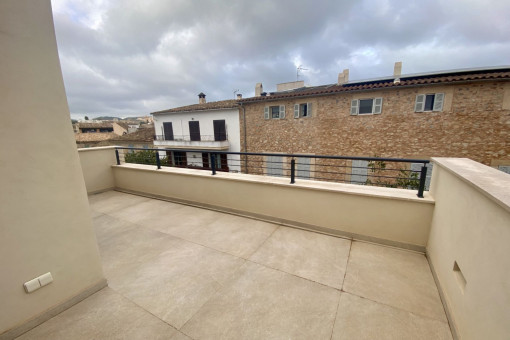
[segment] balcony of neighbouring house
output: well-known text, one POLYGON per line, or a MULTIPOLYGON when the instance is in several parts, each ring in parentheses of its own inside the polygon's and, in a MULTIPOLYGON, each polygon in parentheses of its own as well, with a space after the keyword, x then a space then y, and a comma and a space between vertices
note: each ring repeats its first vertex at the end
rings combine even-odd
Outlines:
POLYGON ((182 149, 212 150, 228 150, 230 146, 227 134, 215 135, 198 135, 171 135, 173 136, 157 135, 154 136, 154 146, 162 146, 171 148, 182 149))

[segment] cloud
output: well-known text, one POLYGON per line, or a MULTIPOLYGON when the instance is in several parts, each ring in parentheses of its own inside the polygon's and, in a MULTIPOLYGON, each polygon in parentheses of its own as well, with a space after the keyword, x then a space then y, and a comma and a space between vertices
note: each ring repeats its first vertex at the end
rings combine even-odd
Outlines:
POLYGON ((394 61, 403 61, 403 72, 408 73, 505 64, 510 51, 510 24, 504 15, 510 12, 510 3, 503 1, 427 1, 397 0, 327 1, 315 2, 300 0, 268 1, 216 1, 180 0, 164 1, 52 0, 61 63, 71 112, 75 115, 144 115, 157 110, 195 103, 199 92, 205 92, 209 101, 233 98, 236 89, 245 96, 253 95, 255 83, 262 82, 266 91, 275 91, 275 84, 296 79, 296 67, 300 65, 307 69, 299 73, 308 85, 334 83, 343 68, 350 68, 350 79, 372 78, 392 74, 394 61))

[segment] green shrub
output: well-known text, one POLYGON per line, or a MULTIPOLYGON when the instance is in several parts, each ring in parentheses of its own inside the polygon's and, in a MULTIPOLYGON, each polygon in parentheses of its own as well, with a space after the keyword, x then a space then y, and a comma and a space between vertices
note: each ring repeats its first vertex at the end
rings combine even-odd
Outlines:
POLYGON ((156 165, 156 152, 151 150, 145 150, 141 151, 136 151, 132 153, 129 153, 125 154, 125 162, 128 163, 144 164, 151 165, 156 165))

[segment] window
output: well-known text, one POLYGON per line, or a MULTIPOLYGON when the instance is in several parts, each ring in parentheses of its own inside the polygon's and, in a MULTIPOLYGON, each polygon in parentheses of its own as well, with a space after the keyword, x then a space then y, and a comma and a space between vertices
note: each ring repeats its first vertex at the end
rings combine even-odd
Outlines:
POLYGON ((174 138, 172 122, 164 122, 163 125, 164 140, 174 140, 174 138))
POLYGON ((311 116, 312 111, 311 107, 311 103, 304 103, 302 104, 295 104, 294 107, 294 118, 309 117, 311 116))
POLYGON ((376 98, 356 99, 351 100, 351 108, 350 115, 376 114, 381 114, 382 110, 382 103, 383 99, 380 97, 376 98))
POLYGON ((442 111, 443 107, 444 97, 444 93, 437 93, 433 94, 420 94, 416 96, 415 108, 415 112, 438 111, 442 111))
POLYGON ((200 131, 200 126, 198 121, 189 121, 190 140, 193 141, 199 141, 201 140, 200 131))
POLYGON ((498 168, 499 170, 508 174, 510 174, 510 165, 499 165, 498 168))
MULTIPOLYGON (((431 163, 426 163, 427 171, 425 183, 425 191, 428 191, 430 187, 431 177, 432 176, 433 164, 431 163)), ((418 174, 418 178, 419 178, 421 170, 423 163, 411 163, 411 170, 416 173, 418 174)))
POLYGON ((264 109, 264 119, 268 120, 269 119, 284 119, 285 117, 285 107, 284 105, 281 105, 277 106, 266 106, 264 109))
POLYGON ((311 158, 301 158, 301 157, 296 159, 296 177, 302 179, 310 179, 311 169, 311 158))
POLYGON ((272 176, 283 176, 283 157, 279 156, 266 156, 266 171, 267 175, 272 176))
POLYGON ((214 134, 215 141, 223 141, 227 140, 226 127, 225 120, 213 120, 213 124, 214 134))
POLYGON ((365 185, 367 180, 368 174, 368 161, 362 160, 352 160, 351 177, 351 183, 355 184, 364 185, 365 185))

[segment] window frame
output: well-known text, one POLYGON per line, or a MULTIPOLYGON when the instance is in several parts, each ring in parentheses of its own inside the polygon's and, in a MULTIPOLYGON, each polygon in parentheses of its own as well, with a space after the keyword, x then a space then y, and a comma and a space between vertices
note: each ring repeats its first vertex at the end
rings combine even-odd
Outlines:
POLYGON ((265 106, 264 109, 264 119, 266 120, 281 119, 285 119, 285 105, 273 105, 269 106, 265 106), (278 116, 279 117, 273 117, 273 108, 278 108, 279 113, 278 116))
POLYGON ((383 102, 383 97, 363 97, 365 98, 360 98, 352 99, 351 102, 350 115, 355 116, 360 115, 364 116, 369 115, 377 115, 382 114, 383 102), (360 113, 360 102, 363 100, 372 100, 372 109, 370 113, 360 113))
POLYGON ((294 104, 294 117, 295 119, 302 118, 310 118, 312 115, 312 103, 308 102, 306 103, 298 103, 294 104), (305 108, 306 106, 306 115, 303 114, 303 108, 305 108))
POLYGON ((428 112, 442 112, 444 107, 445 97, 445 93, 441 92, 434 93, 425 93, 417 94, 415 100, 414 111, 415 113, 428 112), (425 110, 426 101, 428 96, 434 96, 432 103, 432 110, 425 110))

